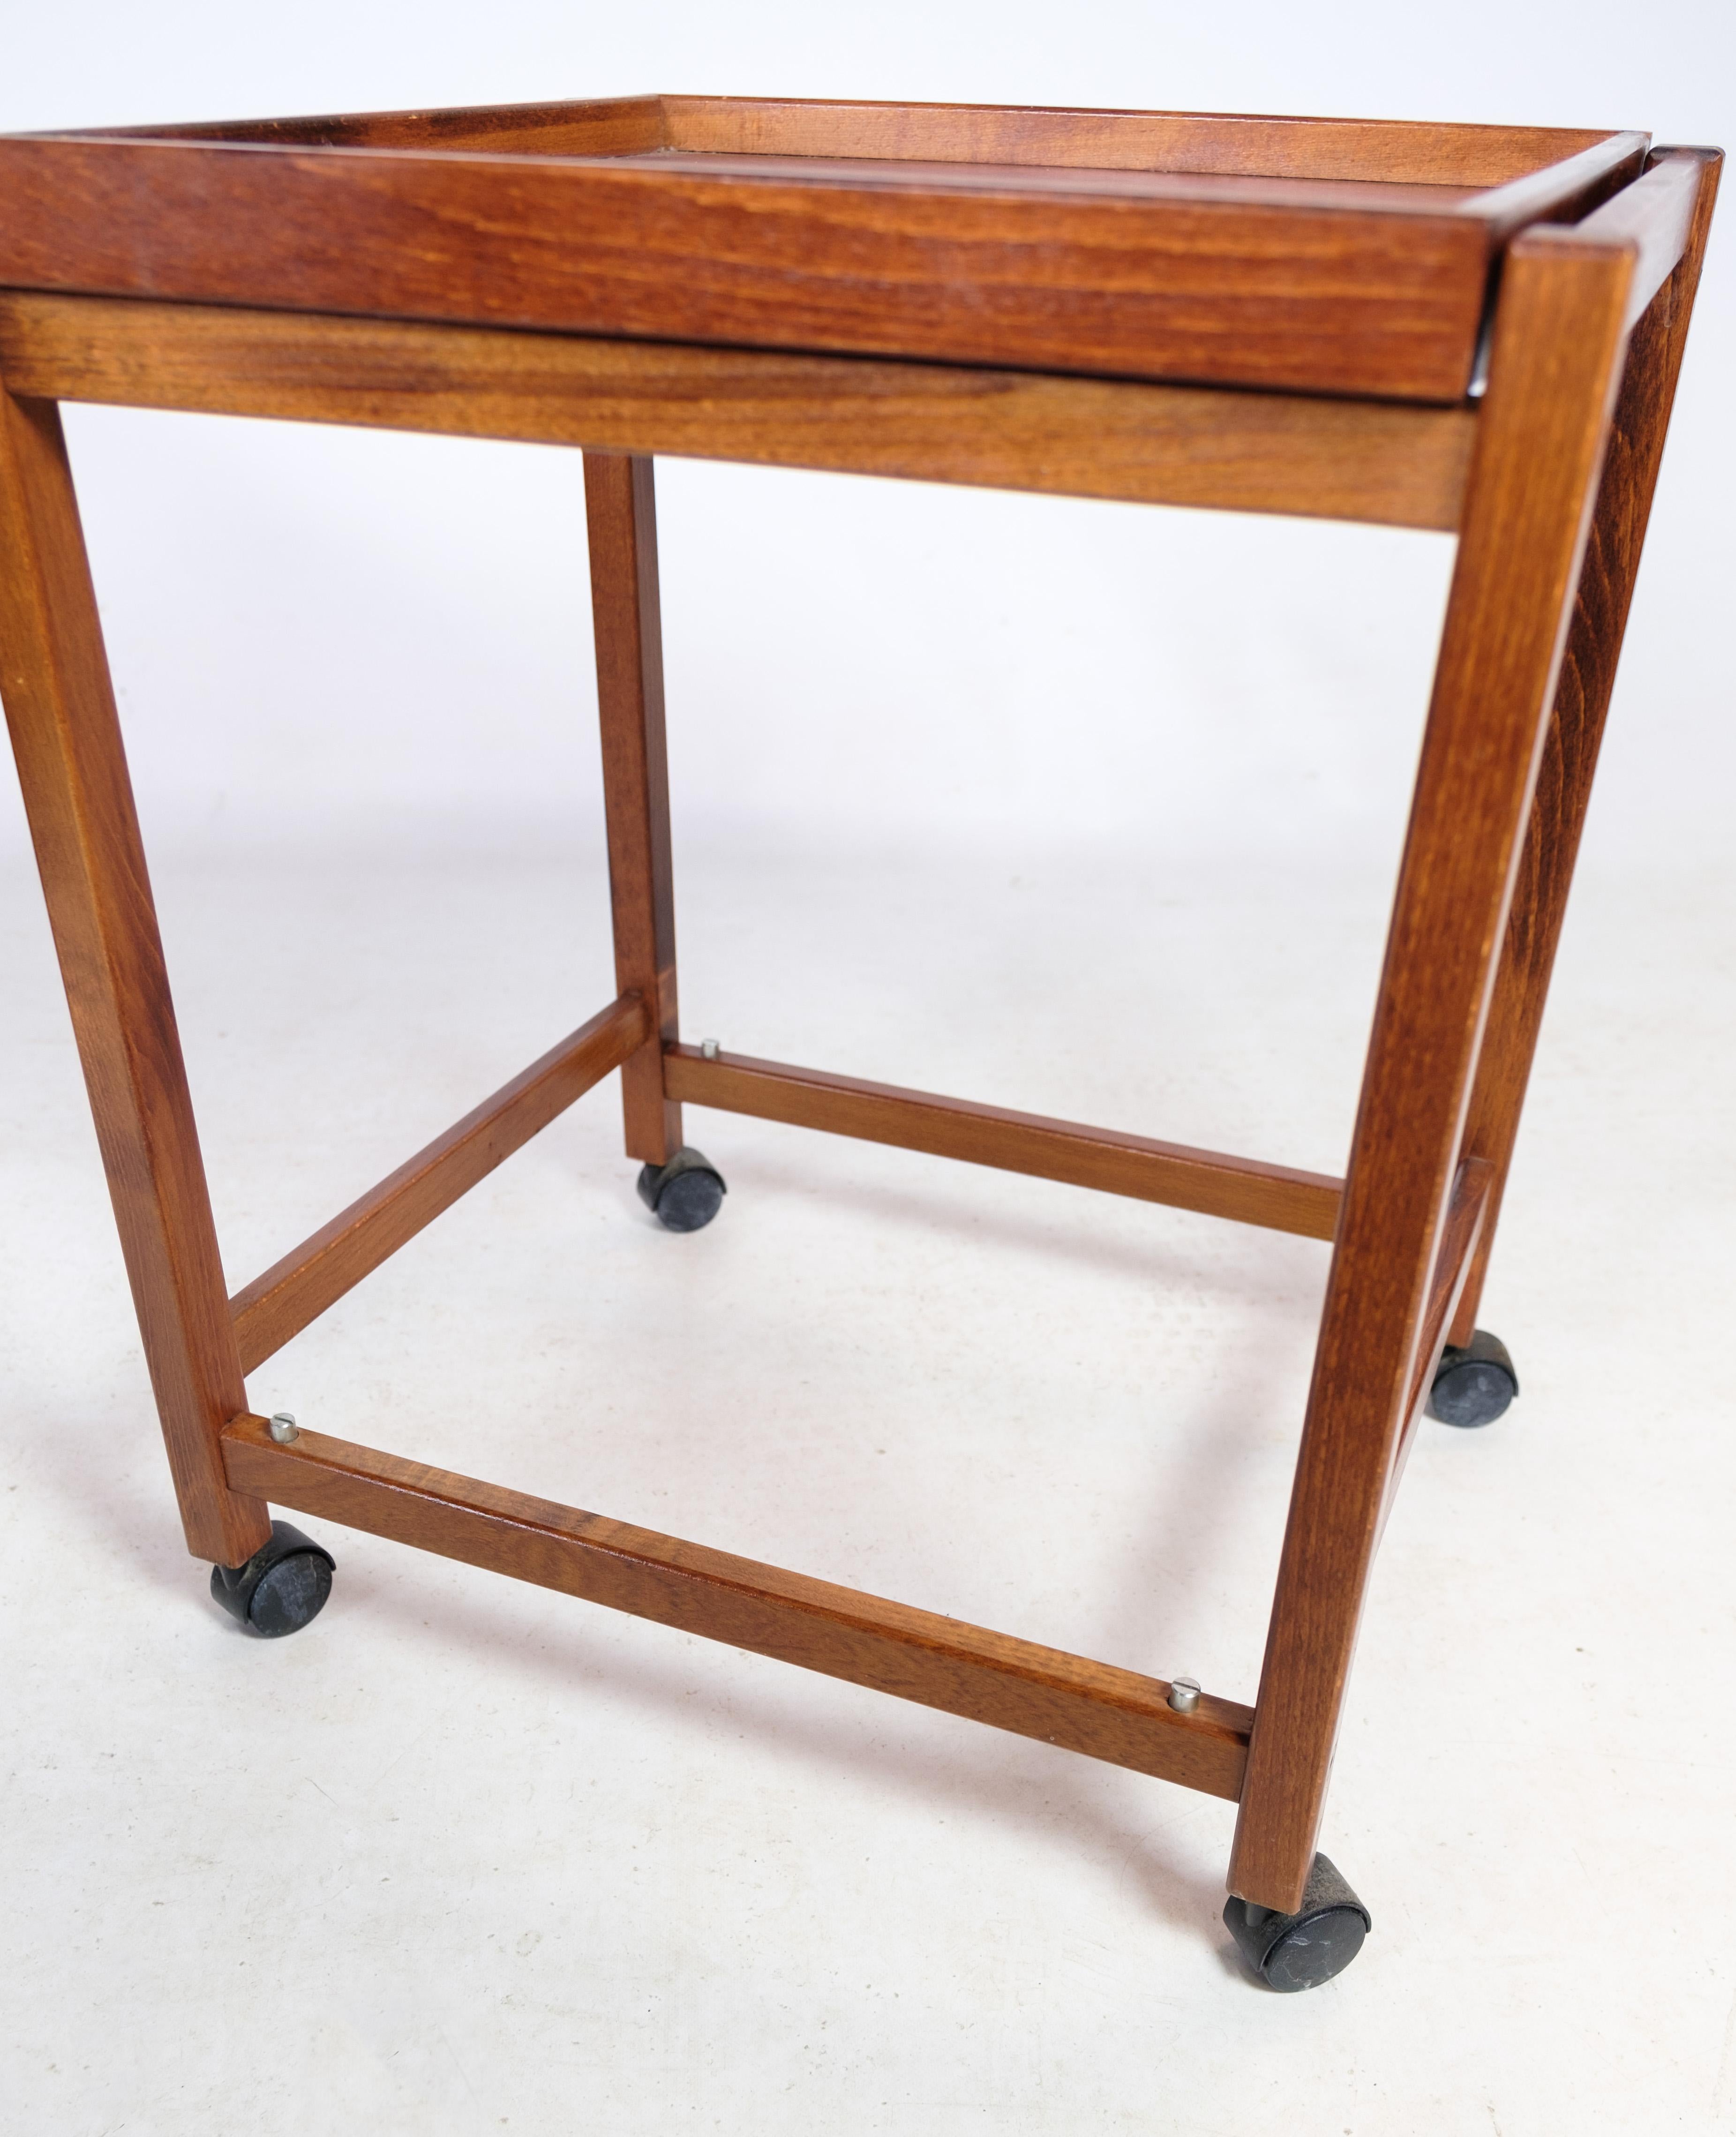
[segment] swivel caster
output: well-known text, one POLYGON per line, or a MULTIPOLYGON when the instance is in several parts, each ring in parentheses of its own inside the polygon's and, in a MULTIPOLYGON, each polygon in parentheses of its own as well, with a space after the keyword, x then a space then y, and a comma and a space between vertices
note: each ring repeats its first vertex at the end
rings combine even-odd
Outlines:
POLYGON ((647 1163, 639 1175, 636 1189, 640 1198, 666 1229, 682 1233, 696 1231, 709 1224, 718 1212, 727 1189, 722 1177, 697 1148, 682 1147, 661 1168, 647 1163))
POLYGON ((1519 1392, 1517 1375, 1509 1352, 1497 1337, 1477 1329, 1466 1347, 1446 1346, 1433 1380, 1427 1407, 1429 1415, 1452 1426, 1467 1428, 1482 1426, 1502 1416, 1519 1392))
POLYGON ((292 1524, 274 1519, 270 1538, 247 1562, 235 1570, 214 1565, 211 1581, 212 1597, 247 1630, 262 1638, 280 1638, 303 1628, 321 1611, 329 1596, 336 1563, 330 1554, 292 1524))
POLYGON ((1327 1857, 1315 1854, 1300 1909, 1288 1916, 1253 1906, 1233 1896, 1226 1902, 1223 1918, 1246 1959, 1271 1989, 1292 1993, 1320 1985, 1346 1969, 1357 1955, 1372 1925, 1369 1913, 1327 1857))

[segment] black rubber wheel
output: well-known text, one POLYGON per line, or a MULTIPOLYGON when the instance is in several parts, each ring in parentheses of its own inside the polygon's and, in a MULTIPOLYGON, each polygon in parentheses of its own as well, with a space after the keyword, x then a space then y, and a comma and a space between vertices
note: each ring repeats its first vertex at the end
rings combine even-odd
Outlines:
POLYGON ((1288 1916, 1250 1905, 1233 1896, 1226 1903, 1223 1919, 1249 1964, 1269 1988, 1279 1993, 1296 1993, 1320 1985, 1345 1970, 1357 1956, 1372 1925, 1369 1911, 1327 1857, 1316 1853, 1300 1909, 1288 1916))
POLYGON ((1446 1347, 1435 1375, 1427 1404, 1428 1414, 1441 1422, 1459 1428, 1476 1428, 1490 1424, 1505 1414, 1520 1391, 1516 1372, 1508 1351, 1497 1337, 1479 1329, 1464 1348, 1446 1347))
POLYGON ((682 1233, 696 1231, 710 1224, 717 1214, 727 1189, 722 1177, 698 1150, 683 1146, 660 1168, 647 1163, 641 1170, 637 1184, 638 1195, 666 1229, 682 1233))
POLYGON ((243 1565, 233 1569, 213 1565, 210 1588, 213 1599, 248 1631, 260 1638, 280 1638, 303 1628, 318 1615, 330 1595, 335 1563, 330 1553, 289 1522, 274 1520, 270 1540, 243 1565))

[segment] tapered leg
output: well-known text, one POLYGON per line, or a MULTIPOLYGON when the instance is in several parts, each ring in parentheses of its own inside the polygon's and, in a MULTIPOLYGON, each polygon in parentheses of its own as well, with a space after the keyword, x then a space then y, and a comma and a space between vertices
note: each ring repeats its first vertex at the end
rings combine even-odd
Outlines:
POLYGON ((1464 1133, 1468 1103, 1622 353, 1631 259, 1622 250, 1566 245, 1545 234, 1517 240, 1505 260, 1487 396, 1479 423, 1457 559, 1379 991, 1267 1646, 1228 1885, 1245 1901, 1289 1913, 1300 1904, 1315 1850, 1340 1708, 1388 1482, 1412 1407, 1424 1311, 1464 1133))
POLYGON ((1449 1340, 1463 1346, 1472 1334, 1541 1021, 1616 673, 1718 183, 1719 163, 1704 164, 1694 222, 1685 256, 1632 332, 1551 718, 1470 1112, 1466 1147, 1495 1168, 1481 1234, 1449 1340))
POLYGON ((189 1550, 226 1565, 241 1565, 270 1536, 265 1502, 231 1492, 226 1481, 218 1435, 247 1406, 164 965, 58 411, 53 403, 17 400, 0 390, 0 680, 27 812, 189 1550))
POLYGON ((585 470, 608 845, 618 991, 639 993, 650 1010, 650 1038, 621 1068, 627 1155, 660 1166, 682 1146, 681 1109, 664 1093, 663 1048, 678 1038, 673 908, 653 470, 649 457, 586 451, 585 470))

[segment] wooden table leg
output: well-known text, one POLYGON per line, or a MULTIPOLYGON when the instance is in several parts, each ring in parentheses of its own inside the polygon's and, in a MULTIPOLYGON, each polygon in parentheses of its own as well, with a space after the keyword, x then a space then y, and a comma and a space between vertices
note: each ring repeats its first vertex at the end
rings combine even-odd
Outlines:
POLYGON ((1461 1146, 1470 1093, 1621 363, 1632 260, 1627 251, 1524 236, 1509 251, 1498 309, 1488 395, 1480 420, 1457 559, 1375 1015, 1270 1626, 1229 1879, 1232 1893, 1286 1913, 1299 1906, 1315 1851, 1338 1722, 1389 1476, 1407 1421, 1424 1310, 1461 1146))
POLYGON ((663 1049, 678 1039, 673 888, 653 470, 649 456, 586 451, 584 458, 607 833, 618 992, 639 994, 649 1009, 649 1038, 621 1068, 627 1155, 661 1166, 683 1144, 681 1107, 664 1094, 663 1049))
POLYGON ((1463 1346, 1472 1335, 1537 1041, 1650 512, 1718 184, 1719 165, 1704 164, 1689 247, 1632 333, 1550 722, 1471 1104, 1466 1150, 1491 1162, 1495 1171, 1482 1232, 1449 1340, 1463 1346))
POLYGON ((245 1561, 270 1535, 266 1504, 227 1488, 219 1434, 247 1405, 149 885, 58 411, 54 402, 17 400, 0 389, 0 687, 188 1546, 193 1554, 231 1567, 245 1561))

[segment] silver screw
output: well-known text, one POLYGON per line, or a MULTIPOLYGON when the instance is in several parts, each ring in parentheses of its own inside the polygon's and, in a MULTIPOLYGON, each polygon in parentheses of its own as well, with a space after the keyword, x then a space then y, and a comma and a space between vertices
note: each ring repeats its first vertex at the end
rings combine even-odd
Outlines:
POLYGON ((1197 1709, 1201 1693, 1201 1687, 1197 1681, 1187 1677, 1180 1677, 1172 1682, 1167 1703, 1171 1709, 1181 1713, 1191 1713, 1197 1709))
POLYGON ((717 1059, 719 1054, 719 1041, 714 1038, 706 1038, 702 1040, 700 1050, 703 1058, 710 1060, 717 1059))
POLYGON ((267 1429, 272 1440, 280 1444, 291 1443, 299 1438, 299 1428, 293 1414, 286 1412, 274 1413, 268 1422, 267 1429))

